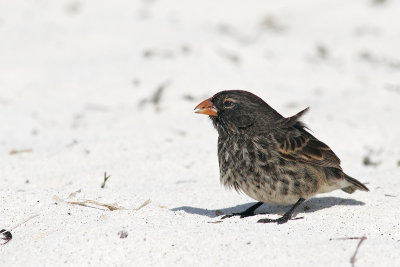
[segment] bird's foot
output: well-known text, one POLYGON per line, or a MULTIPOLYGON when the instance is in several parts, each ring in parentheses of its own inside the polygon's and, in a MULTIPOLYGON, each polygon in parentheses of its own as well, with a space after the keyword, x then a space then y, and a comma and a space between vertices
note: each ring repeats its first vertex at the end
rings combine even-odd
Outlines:
POLYGON ((289 220, 294 220, 303 219, 304 217, 293 218, 293 219, 290 217, 292 216, 287 216, 286 214, 281 217, 277 219, 270 219, 266 218, 258 220, 257 222, 260 223, 273 223, 282 224, 288 222, 289 220))
MULTIPOLYGON (((257 222, 260 223, 270 223, 275 222, 279 224, 282 224, 288 222, 291 218, 295 209, 302 203, 306 200, 302 198, 300 198, 291 208, 288 212, 287 212, 281 217, 275 220, 266 218, 265 219, 261 219, 257 222)), ((304 217, 294 218, 293 220, 301 219, 304 217)))
POLYGON ((235 216, 240 216, 240 218, 243 218, 253 216, 255 215, 254 211, 264 203, 262 202, 258 202, 244 211, 240 213, 234 213, 229 215, 225 215, 220 219, 224 219, 229 218, 235 216))
POLYGON ((225 215, 220 219, 224 219, 236 216, 240 216, 240 218, 243 218, 252 216, 256 215, 253 211, 251 212, 247 212, 247 209, 246 211, 239 213, 233 213, 231 214, 225 215))

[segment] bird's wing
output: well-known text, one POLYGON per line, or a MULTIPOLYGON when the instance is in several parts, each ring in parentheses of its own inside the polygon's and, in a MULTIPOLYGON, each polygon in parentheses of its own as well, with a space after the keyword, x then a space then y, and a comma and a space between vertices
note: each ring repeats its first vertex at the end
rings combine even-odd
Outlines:
POLYGON ((333 167, 341 170, 340 164, 340 160, 332 150, 324 143, 320 141, 304 130, 303 131, 295 129, 296 130, 283 134, 276 134, 275 138, 277 142, 277 148, 281 157, 288 160, 302 162, 325 167, 333 167))
POLYGON ((277 148, 281 157, 288 160, 302 162, 325 167, 333 167, 342 170, 340 166, 340 160, 334 152, 324 143, 320 141, 312 135, 306 130, 306 125, 297 120, 309 109, 307 108, 294 116, 283 120, 279 129, 272 134, 274 139, 277 141, 277 148))

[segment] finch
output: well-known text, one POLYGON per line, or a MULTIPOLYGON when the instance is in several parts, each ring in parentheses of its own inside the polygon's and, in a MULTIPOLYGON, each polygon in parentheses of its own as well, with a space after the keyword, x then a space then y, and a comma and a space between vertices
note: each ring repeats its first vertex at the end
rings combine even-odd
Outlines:
POLYGON ((263 204, 293 205, 283 216, 277 219, 260 219, 258 223, 267 223, 274 222, 280 224, 285 223, 291 218, 294 211, 301 203, 319 193, 324 193, 339 189, 350 194, 357 190, 370 191, 367 187, 357 180, 344 173, 340 165, 340 160, 334 152, 324 143, 320 141, 308 131, 306 125, 298 119, 309 109, 307 108, 291 117, 285 118, 260 98, 250 92, 239 90, 229 90, 220 92, 196 106, 195 112, 209 116, 218 133, 218 155, 221 183, 226 187, 241 191, 259 202, 242 212, 224 216, 224 218, 238 215, 242 218, 255 215, 254 211, 263 204))

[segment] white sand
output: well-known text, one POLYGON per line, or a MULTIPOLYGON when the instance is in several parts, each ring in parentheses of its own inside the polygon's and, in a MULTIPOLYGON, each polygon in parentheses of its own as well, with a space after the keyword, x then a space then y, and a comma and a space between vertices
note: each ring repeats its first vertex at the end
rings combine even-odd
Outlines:
POLYGON ((0 1, 0 198, 0 229, 10 229, 32 215, 39 215, 14 229, 12 241, 0 247, 0 266, 108 265, 113 266, 171 265, 190 266, 347 266, 360 240, 339 238, 367 236, 356 256, 355 266, 400 266, 400 144, 400 53, 400 2, 396 1, 319 1, 182 1, 173 0, 133 1, 15 1, 0 1), (240 212, 255 202, 249 197, 225 190, 219 183, 216 149, 217 134, 206 116, 193 114, 193 107, 202 100, 223 89, 246 89, 258 94, 285 116, 292 115, 309 105, 311 109, 304 119, 316 136, 327 143, 342 158, 342 166, 347 173, 368 184, 371 193, 357 192, 352 195, 339 191, 317 196, 301 207, 295 217, 305 217, 283 225, 255 223, 261 218, 275 218, 289 208, 264 205, 257 212, 271 213, 243 219, 232 218, 220 222, 215 210, 225 213, 240 212), (115 203, 128 209, 112 211, 72 205, 55 200, 53 196, 72 201, 87 199, 107 203, 115 203), (165 86, 158 104, 149 101, 160 86, 165 86), (105 170, 111 176, 104 189, 100 188, 105 170), (365 166, 362 159, 368 155, 377 166, 365 166), (135 211, 147 199, 152 200, 149 205, 135 211), (127 238, 120 238, 120 230, 128 233, 127 238), (69 199, 68 195, 78 190, 82 191, 69 199))

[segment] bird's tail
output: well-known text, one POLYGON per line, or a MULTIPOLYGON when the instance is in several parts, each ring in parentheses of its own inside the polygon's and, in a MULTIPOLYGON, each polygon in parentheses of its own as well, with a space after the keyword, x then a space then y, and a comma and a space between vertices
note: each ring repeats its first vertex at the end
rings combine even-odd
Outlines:
POLYGON ((363 184, 357 180, 351 177, 346 174, 343 175, 345 175, 344 179, 352 185, 349 186, 341 189, 345 192, 350 194, 354 193, 357 189, 363 191, 369 191, 369 189, 363 184))

